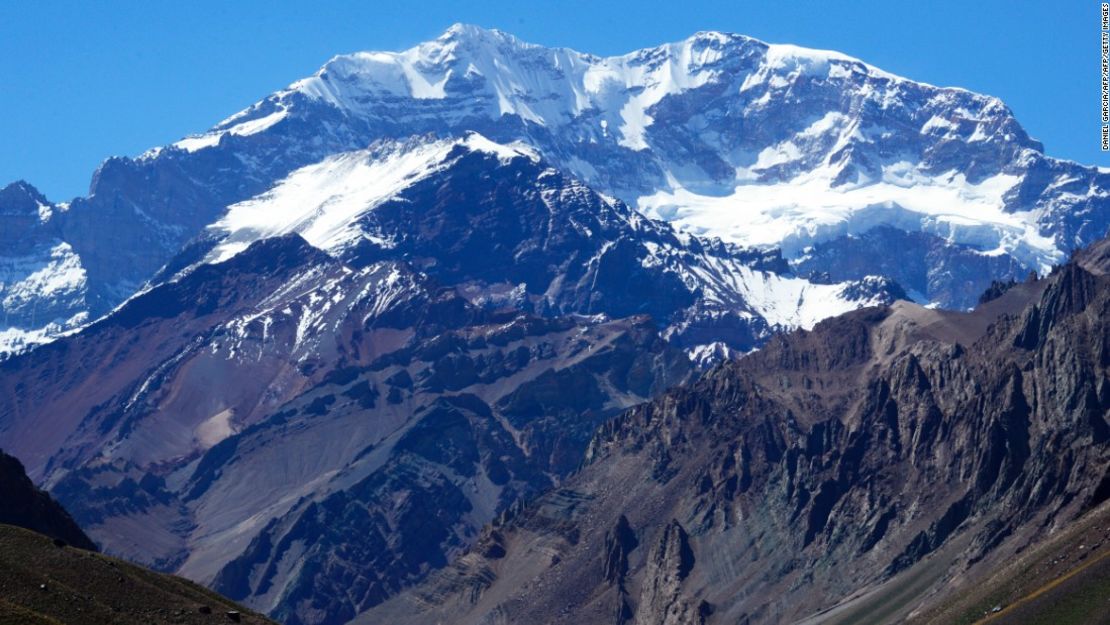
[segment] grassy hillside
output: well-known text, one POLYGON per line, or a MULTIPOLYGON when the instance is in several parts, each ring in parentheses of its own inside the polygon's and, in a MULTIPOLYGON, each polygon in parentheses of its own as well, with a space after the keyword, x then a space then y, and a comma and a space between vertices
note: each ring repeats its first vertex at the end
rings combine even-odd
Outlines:
POLYGON ((0 524, 0 625, 31 625, 174 624, 217 624, 237 622, 255 624, 272 623, 272 621, 238 606, 225 598, 184 579, 154 572, 93 552, 66 546, 57 546, 50 538, 18 527, 0 524))
POLYGON ((916 625, 1110 625, 1110 504, 1105 504, 1085 515, 1072 526, 1014 558, 985 579, 967 585, 938 603, 938 607, 909 621, 916 625))

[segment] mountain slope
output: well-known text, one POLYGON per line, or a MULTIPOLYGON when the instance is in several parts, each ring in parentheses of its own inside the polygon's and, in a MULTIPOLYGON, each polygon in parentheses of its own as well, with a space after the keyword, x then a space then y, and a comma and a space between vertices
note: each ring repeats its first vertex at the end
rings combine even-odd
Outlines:
POLYGON ((561 174, 527 148, 497 145, 474 132, 455 140, 412 140, 341 154, 295 172, 264 195, 230 207, 228 215, 209 229, 217 243, 207 259, 225 259, 258 238, 293 231, 332 255, 357 264, 386 259, 405 259, 441 282, 482 289, 493 285, 522 290, 522 305, 541 314, 605 314, 616 317, 648 313, 659 321, 672 341, 689 349, 717 341, 736 351, 748 351, 765 340, 773 331, 794 327, 810 327, 821 318, 902 295, 900 288, 874 276, 846 283, 818 284, 790 275, 778 255, 753 253, 712 241, 681 235, 662 222, 649 221, 622 203, 597 193, 577 180, 561 174))
POLYGON ((22 351, 53 336, 88 322, 87 276, 79 257, 64 239, 55 219, 57 208, 29 184, 16 181, 0 190, 0 253, 0 307, 3 311, 3 322, 0 326, 0 355, 22 351))
POLYGON ((342 623, 440 568, 471 544, 480 527, 516 502, 549 488, 578 466, 596 425, 619 411, 651 398, 691 374, 690 356, 717 359, 732 350, 748 350, 784 326, 813 323, 822 313, 890 299, 898 288, 880 279, 824 286, 773 272, 779 259, 681 235, 551 168, 533 154, 471 134, 456 140, 423 139, 347 153, 295 172, 266 194, 235 206, 166 267, 151 286, 81 332, 0 364, 0 440, 24 457, 34 478, 49 487, 110 553, 190 577, 290 623, 342 623))
POLYGON ((478 528, 520 498, 550 487, 579 464, 593 430, 602 420, 686 378, 691 366, 682 351, 662 339, 651 318, 532 314, 518 306, 522 293, 489 285, 443 286, 399 260, 365 260, 356 266, 343 263, 290 234, 258 241, 226 261, 198 266, 138 296, 80 333, 0 364, 0 438, 28 459, 30 469, 112 553, 189 576, 288 622, 341 623, 438 567, 471 542, 478 528))
POLYGON ((603 427, 591 446, 589 465, 561 486, 485 532, 475 549, 425 584, 364 615, 358 622, 793 623, 894 578, 908 594, 883 609, 890 623, 934 599, 948 580, 985 577, 1013 555, 1106 500, 1110 465, 1110 325, 1110 279, 1072 262, 1042 281, 1020 284, 971 313, 934 312, 908 303, 851 313, 775 340, 759 352, 717 368, 697 382, 627 412, 603 427))
POLYGON ((983 579, 959 585, 928 610, 911 618, 908 622, 959 625, 987 622, 997 625, 1021 624, 1038 625, 1102 624, 1110 621, 1110 615, 1098 608, 1110 595, 1110 506, 1105 503, 993 571, 987 572, 983 579))

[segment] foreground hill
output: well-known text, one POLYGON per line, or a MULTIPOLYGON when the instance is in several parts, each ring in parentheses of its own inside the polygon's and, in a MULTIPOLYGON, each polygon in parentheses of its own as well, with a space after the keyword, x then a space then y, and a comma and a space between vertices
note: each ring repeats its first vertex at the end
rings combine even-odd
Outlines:
POLYGON ((96 546, 81 529, 64 508, 51 498, 49 494, 38 489, 26 475, 23 465, 14 457, 0 451, 0 502, 4 502, 0 510, 0 524, 22 527, 86 550, 96 550, 96 546))
POLYGON ((122 625, 138 624, 271 623, 267 619, 246 611, 229 600, 178 577, 151 572, 140 567, 95 553, 96 547, 61 506, 46 493, 35 488, 16 458, 0 452, 0 618, 1 625, 75 625, 112 623, 122 625))
POLYGON ((90 551, 66 546, 58 547, 47 536, 9 525, 0 525, 0 622, 4 625, 100 625, 107 623, 122 625, 180 624, 273 623, 268 619, 244 609, 216 594, 182 578, 158 573, 90 551))
MULTIPOLYGON (((474 550, 420 587, 364 615, 358 622, 439 623, 794 623, 860 622, 838 619, 866 596, 869 623, 899 622, 992 575, 1019 553, 1070 527, 1110 497, 1110 280, 1097 248, 1042 280, 1016 285, 970 314, 930 310, 908 303, 850 313, 776 340, 759 352, 719 367, 696 382, 627 412, 604 426, 591 445, 589 465, 559 488, 487 529, 474 550)), ((1095 583, 1093 611, 1107 603, 1106 585, 1095 583)))
MULTIPOLYGON (((1098 508, 1000 566, 980 580, 957 580, 951 592, 941 595, 943 599, 907 620, 910 625, 969 625, 982 622, 994 625, 1103 625, 1110 622, 1110 534, 1110 504, 1104 503, 1098 508)), ((862 624, 847 614, 839 622, 862 624)))

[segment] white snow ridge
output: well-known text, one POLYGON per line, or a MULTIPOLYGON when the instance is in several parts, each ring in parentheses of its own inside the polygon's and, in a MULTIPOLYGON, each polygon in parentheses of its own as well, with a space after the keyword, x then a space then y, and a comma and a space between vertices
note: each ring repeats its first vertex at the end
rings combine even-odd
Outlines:
POLYGON ((220 262, 243 250, 256 240, 296 232, 314 246, 327 251, 335 251, 370 235, 355 226, 356 219, 412 184, 450 166, 453 161, 449 157, 456 148, 488 153, 504 160, 515 158, 538 158, 529 148, 499 145, 476 133, 471 133, 462 139, 395 143, 379 147, 338 154, 318 163, 295 171, 264 194, 229 207, 227 215, 209 228, 227 235, 208 257, 208 262, 220 262))

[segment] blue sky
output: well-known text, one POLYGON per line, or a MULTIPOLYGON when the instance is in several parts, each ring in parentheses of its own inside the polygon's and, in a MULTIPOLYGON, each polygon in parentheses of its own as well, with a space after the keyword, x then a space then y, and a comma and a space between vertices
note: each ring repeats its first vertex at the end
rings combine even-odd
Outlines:
POLYGON ((1099 2, 1089 1, 900 1, 834 2, 593 0, 354 2, 182 2, 122 0, 104 3, 0 0, 0 185, 22 177, 57 201, 84 194, 96 165, 110 155, 132 155, 203 129, 300 77, 311 74, 333 54, 362 50, 396 50, 436 36, 456 21, 504 29, 528 41, 608 55, 684 38, 701 29, 738 32, 773 42, 839 50, 898 74, 934 84, 959 86, 1001 97, 1031 134, 1045 143, 1047 153, 1096 165, 1110 165, 1110 156, 1099 151, 1099 2))

